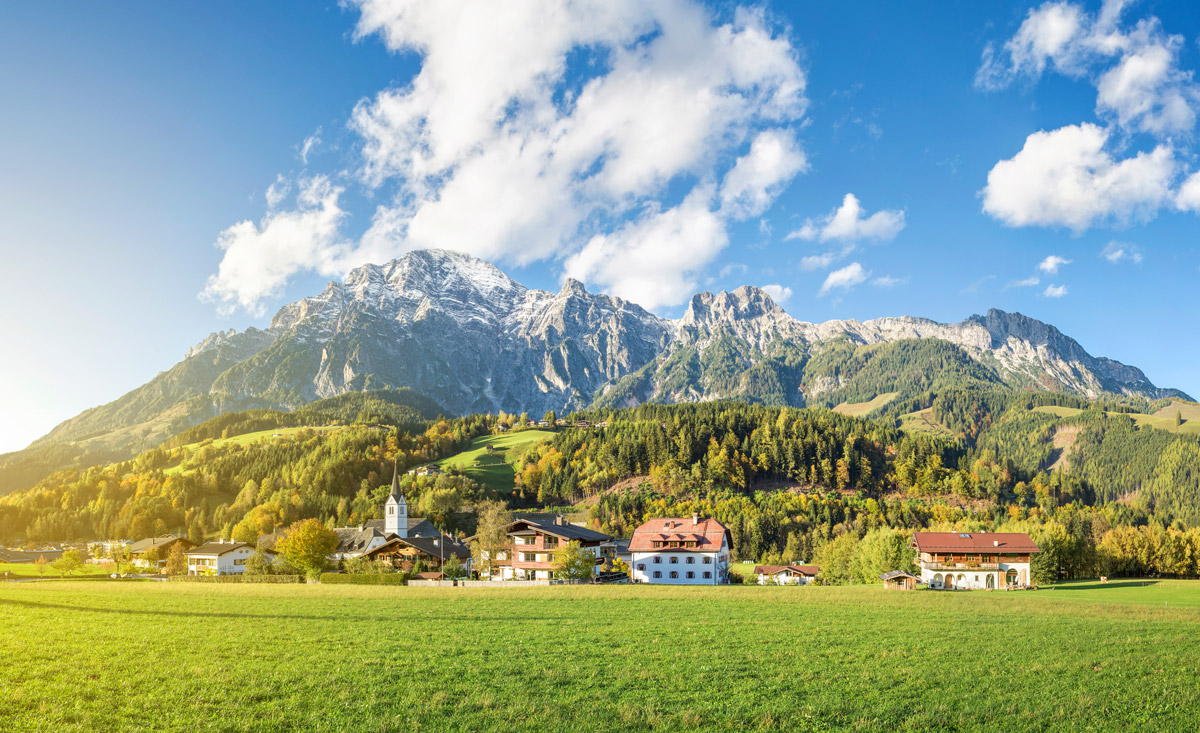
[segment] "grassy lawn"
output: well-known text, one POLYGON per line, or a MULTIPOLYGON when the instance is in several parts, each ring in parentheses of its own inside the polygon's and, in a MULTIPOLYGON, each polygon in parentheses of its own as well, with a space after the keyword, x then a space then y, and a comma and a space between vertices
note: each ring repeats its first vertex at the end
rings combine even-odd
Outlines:
POLYGON ((882 407, 892 401, 899 394, 898 392, 882 393, 870 401, 859 403, 841 403, 832 409, 842 414, 850 416, 863 416, 878 408, 882 407))
POLYGON ((508 462, 509 457, 508 452, 510 448, 543 441, 553 437, 554 432, 542 430, 527 430, 503 435, 480 436, 472 441, 471 447, 464 451, 439 461, 435 465, 446 467, 455 466, 463 469, 465 474, 483 485, 502 493, 510 492, 513 488, 515 475, 513 466, 508 462), (493 445, 493 451, 487 451, 486 445, 493 445))
POLYGON ((0 635, 0 730, 108 731, 143 730, 648 730, 1195 730, 1200 682, 1195 643, 1200 583, 1079 583, 1036 592, 994 593, 887 592, 878 587, 563 587, 508 589, 413 589, 398 587, 81 583, 0 583, 0 610, 13 633, 0 635))
MULTIPOLYGON (((45 566, 44 576, 40 576, 35 563, 0 563, 0 576, 7 572, 20 577, 35 577, 58 578, 59 576, 52 570, 48 561, 45 566)), ((72 574, 76 576, 103 575, 104 571, 100 565, 83 565, 72 574)))

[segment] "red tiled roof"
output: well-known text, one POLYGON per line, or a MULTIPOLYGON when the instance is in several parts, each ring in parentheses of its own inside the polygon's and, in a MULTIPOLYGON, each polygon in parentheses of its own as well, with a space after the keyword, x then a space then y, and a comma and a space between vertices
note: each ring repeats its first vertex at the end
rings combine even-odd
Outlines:
POLYGON ((788 570, 800 575, 811 577, 815 576, 819 571, 819 567, 814 565, 763 565, 754 567, 754 575, 773 575, 788 570))
POLYGON ((659 550, 702 552, 716 552, 720 550, 723 540, 728 542, 729 532, 725 526, 711 518, 701 519, 694 524, 692 518, 664 518, 648 520, 634 531, 629 547, 629 552, 651 552, 659 550), (685 548, 657 548, 652 544, 657 541, 696 541, 696 546, 685 548))
POLYGON ((986 554, 1003 553, 1036 553, 1041 551, 1027 533, 916 532, 913 536, 912 546, 922 552, 974 552, 986 554))

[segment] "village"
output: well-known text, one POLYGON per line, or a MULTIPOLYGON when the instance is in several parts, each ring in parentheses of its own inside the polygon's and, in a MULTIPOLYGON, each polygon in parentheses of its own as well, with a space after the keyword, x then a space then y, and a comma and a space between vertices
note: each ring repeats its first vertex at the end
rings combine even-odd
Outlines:
MULTIPOLYGON (((410 516, 397 469, 383 509, 384 517, 358 526, 333 528, 336 541, 325 555, 322 580, 338 574, 394 575, 409 585, 514 587, 580 583, 621 583, 716 586, 737 583, 803 586, 823 582, 819 566, 796 561, 782 565, 757 564, 747 578, 731 571, 731 531, 717 520, 698 516, 657 518, 645 521, 627 538, 617 538, 568 520, 560 513, 514 513, 488 536, 454 537, 439 530, 428 518, 410 516)), ((169 533, 132 541, 101 541, 42 548, 0 549, 0 563, 37 564, 41 576, 48 570, 66 577, 82 566, 103 567, 118 575, 200 580, 212 578, 232 580, 279 573, 285 561, 278 550, 284 531, 261 536, 256 544, 224 538, 198 543, 184 535, 169 533), (116 573, 122 563, 134 573, 116 573)), ((895 568, 878 576, 885 589, 1007 590, 1031 588, 1030 559, 1040 550, 1026 533, 917 532, 912 533, 913 567, 895 568)))

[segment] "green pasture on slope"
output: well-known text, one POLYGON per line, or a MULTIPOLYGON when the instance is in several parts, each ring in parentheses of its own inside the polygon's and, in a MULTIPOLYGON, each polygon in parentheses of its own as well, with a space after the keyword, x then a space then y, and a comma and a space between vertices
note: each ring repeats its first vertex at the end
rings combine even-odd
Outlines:
MULTIPOLYGON (((1176 425, 1176 412, 1170 408, 1165 408, 1152 415, 1141 413, 1128 413, 1106 412, 1108 416, 1123 416, 1132 419, 1138 427, 1147 427, 1185 434, 1200 434, 1200 419, 1190 418, 1186 416, 1193 414, 1193 410, 1187 410, 1181 425, 1176 425)), ((1075 417, 1084 411, 1082 409, 1058 406, 1040 406, 1032 409, 1036 411, 1051 414, 1064 418, 1075 417)), ((1180 403, 1181 407, 1188 403, 1180 403)), ((1179 412, 1185 412, 1181 408, 1179 412)))
POLYGON ((897 392, 881 393, 871 400, 866 402, 856 403, 843 402, 834 407, 833 410, 842 414, 850 416, 862 417, 875 410, 886 405, 896 398, 900 394, 897 392))
POLYGON ((0 635, 0 730, 55 731, 496 730, 500 731, 729 730, 1194 730, 1200 715, 1200 666, 1196 662, 1200 583, 1179 581, 1066 584, 1051 591, 991 592, 884 591, 881 587, 757 587, 572 586, 493 589, 69 582, 0 584, 0 609, 10 633, 0 635))
POLYGON ((502 493, 510 492, 514 488, 515 476, 514 467, 508 462, 511 458, 509 452, 512 448, 542 441, 553 437, 554 432, 542 430, 525 430, 499 435, 486 435, 475 438, 467 450, 441 460, 433 464, 443 468, 454 467, 462 469, 466 475, 483 485, 502 493), (490 452, 487 448, 488 444, 494 447, 490 452))

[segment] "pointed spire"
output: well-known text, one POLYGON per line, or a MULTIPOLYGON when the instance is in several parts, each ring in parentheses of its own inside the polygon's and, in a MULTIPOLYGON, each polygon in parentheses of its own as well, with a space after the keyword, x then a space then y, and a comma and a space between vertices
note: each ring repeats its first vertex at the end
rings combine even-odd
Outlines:
POLYGON ((404 500, 399 488, 398 463, 397 459, 394 463, 394 473, 391 488, 390 497, 399 500, 397 501, 404 500))

